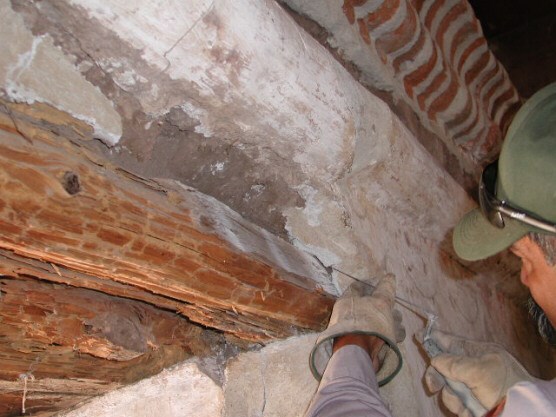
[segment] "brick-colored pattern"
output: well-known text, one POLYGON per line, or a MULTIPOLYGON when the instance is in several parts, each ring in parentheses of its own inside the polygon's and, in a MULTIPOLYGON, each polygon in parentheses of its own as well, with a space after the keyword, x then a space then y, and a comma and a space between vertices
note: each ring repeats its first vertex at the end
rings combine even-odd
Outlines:
POLYGON ((520 103, 520 98, 505 70, 491 52, 472 9, 467 0, 344 0, 344 11, 350 23, 358 26, 361 37, 370 47, 375 49, 383 64, 392 75, 395 80, 398 93, 407 101, 425 124, 430 123, 442 132, 445 136, 470 153, 475 160, 482 162, 497 152, 507 126, 520 103))

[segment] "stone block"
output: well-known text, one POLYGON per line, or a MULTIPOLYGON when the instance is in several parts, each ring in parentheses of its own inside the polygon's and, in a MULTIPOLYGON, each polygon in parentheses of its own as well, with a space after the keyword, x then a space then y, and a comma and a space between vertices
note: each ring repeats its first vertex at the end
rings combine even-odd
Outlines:
POLYGON ((310 372, 308 364, 308 356, 317 336, 313 334, 292 338, 271 344, 259 351, 243 353, 228 363, 224 388, 225 405, 223 417, 299 417, 303 415, 318 385, 310 372))
POLYGON ((61 414, 60 417, 84 417, 93 416, 100 417, 123 416, 146 417, 216 417, 221 416, 224 398, 222 390, 215 382, 201 371, 195 363, 186 362, 143 381, 97 398, 74 410, 61 414))

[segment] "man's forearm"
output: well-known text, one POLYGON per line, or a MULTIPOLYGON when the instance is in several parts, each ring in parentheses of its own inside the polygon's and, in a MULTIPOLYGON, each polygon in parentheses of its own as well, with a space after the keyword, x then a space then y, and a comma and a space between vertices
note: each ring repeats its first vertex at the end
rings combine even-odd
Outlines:
POLYGON ((377 382, 371 359, 367 351, 355 344, 345 344, 347 345, 335 348, 335 352, 329 362, 318 389, 305 417, 392 417, 379 395, 377 382))

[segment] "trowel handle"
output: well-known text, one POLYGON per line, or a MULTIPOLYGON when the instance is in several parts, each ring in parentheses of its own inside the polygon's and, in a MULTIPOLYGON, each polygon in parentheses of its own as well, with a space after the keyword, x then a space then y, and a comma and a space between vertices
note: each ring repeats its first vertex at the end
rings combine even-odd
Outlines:
POLYGON ((445 378, 446 383, 455 394, 457 395, 464 405, 471 413, 475 417, 481 417, 485 415, 488 411, 476 398, 471 390, 464 383, 445 378))
MULTIPOLYGON (((461 382, 452 380, 444 377, 446 384, 458 397, 466 408, 471 412, 474 417, 483 417, 488 411, 477 399, 468 386, 461 382)), ((426 334, 423 342, 423 346, 429 357, 432 358, 443 353, 442 349, 438 346, 436 342, 426 334)))

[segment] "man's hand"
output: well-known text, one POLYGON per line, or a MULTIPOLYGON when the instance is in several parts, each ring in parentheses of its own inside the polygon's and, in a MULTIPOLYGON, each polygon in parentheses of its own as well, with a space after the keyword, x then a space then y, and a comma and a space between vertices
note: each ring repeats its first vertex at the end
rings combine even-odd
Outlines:
POLYGON ((438 331, 433 331, 431 336, 444 353, 438 355, 431 359, 431 365, 425 375, 425 382, 432 392, 442 391, 441 395, 443 403, 451 411, 461 417, 473 415, 465 407, 465 399, 458 397, 455 393, 446 383, 446 379, 465 384, 475 398, 483 405, 486 410, 490 410, 503 400, 508 389, 519 381, 529 381, 534 380, 518 361, 498 344, 471 341, 438 331))
POLYGON ((329 359, 333 352, 332 342, 336 339, 335 348, 343 344, 360 344, 370 355, 376 370, 380 368, 376 375, 380 386, 390 381, 399 371, 402 363, 401 354, 396 344, 405 338, 405 331, 401 325, 401 314, 393 309, 395 301, 395 278, 391 273, 381 279, 374 290, 372 286, 357 282, 353 283, 335 303, 328 327, 319 337, 310 355, 310 366, 314 376, 320 380, 329 359))

